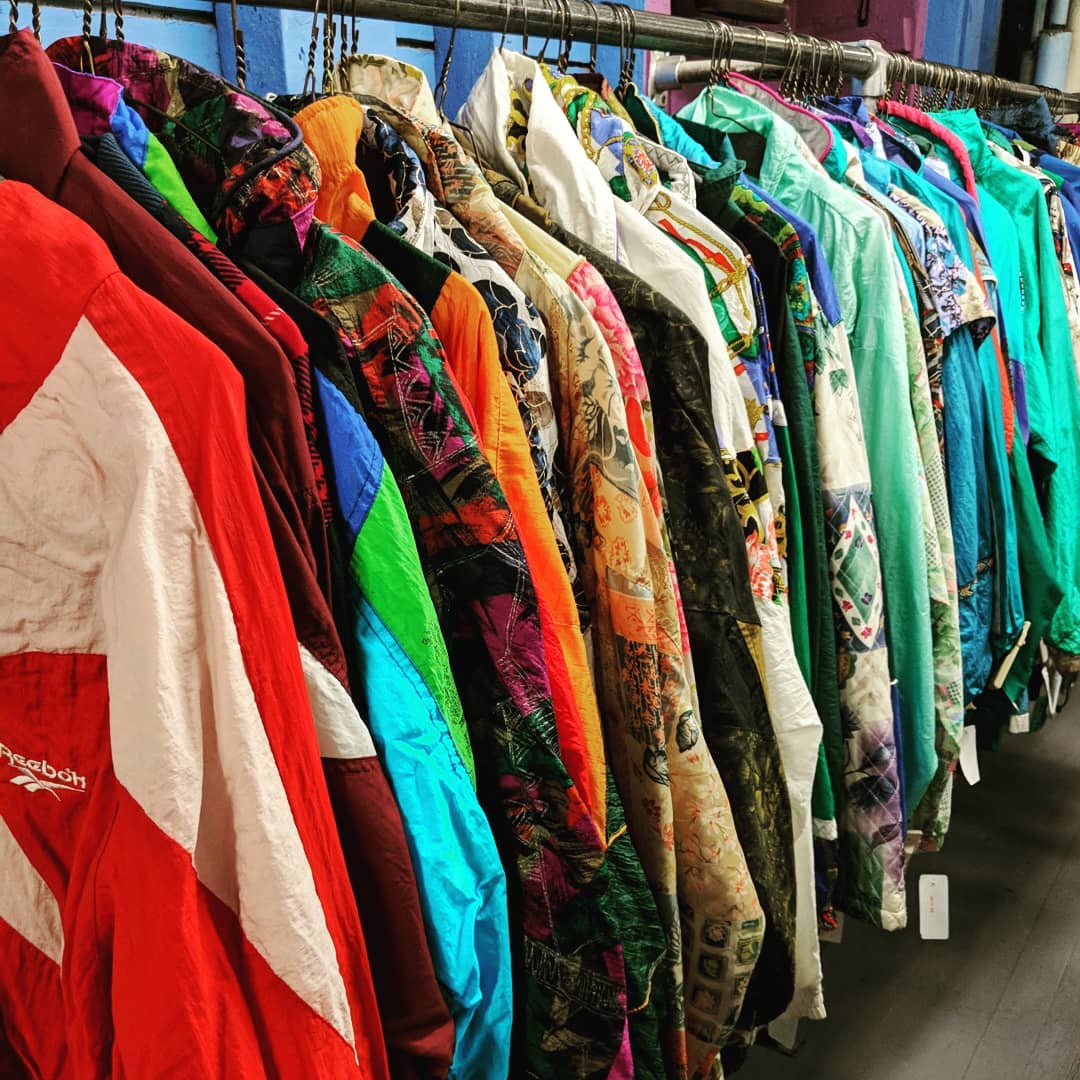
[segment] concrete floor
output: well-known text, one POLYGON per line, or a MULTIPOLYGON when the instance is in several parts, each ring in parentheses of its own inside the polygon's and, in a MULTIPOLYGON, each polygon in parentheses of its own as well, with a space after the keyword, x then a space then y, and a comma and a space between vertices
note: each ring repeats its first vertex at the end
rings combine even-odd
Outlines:
POLYGON ((769 1048, 755 1047, 737 1080, 1080 1080, 1080 686, 1067 709, 1037 734, 1007 737, 999 754, 980 754, 982 782, 973 788, 958 780, 951 831, 941 854, 916 856, 909 869, 909 928, 891 935, 848 919, 841 944, 822 944, 828 1020, 801 1023, 795 1055, 789 1058, 769 1048), (947 874, 950 893, 950 940, 922 941, 918 931, 918 876, 923 873, 947 874))

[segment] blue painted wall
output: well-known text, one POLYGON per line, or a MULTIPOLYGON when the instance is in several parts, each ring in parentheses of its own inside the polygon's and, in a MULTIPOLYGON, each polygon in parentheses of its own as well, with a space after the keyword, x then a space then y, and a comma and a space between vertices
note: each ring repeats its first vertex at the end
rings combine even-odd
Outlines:
MULTIPOLYGON (((153 17, 124 14, 125 37, 134 42, 180 54, 214 70, 220 70, 218 32, 215 23, 214 5, 208 0, 178 0, 172 7, 173 13, 153 17)), ((81 34, 82 14, 80 10, 42 7, 42 40, 46 45, 61 37, 81 34)), ((30 5, 23 0, 20 4, 20 26, 30 26, 30 5)), ((98 32, 100 21, 100 2, 93 20, 94 33, 98 32)), ((108 33, 112 36, 113 26, 110 6, 108 33)))
POLYGON ((995 66, 997 40, 1003 0, 929 0, 924 48, 924 55, 928 59, 972 70, 992 72, 995 66))

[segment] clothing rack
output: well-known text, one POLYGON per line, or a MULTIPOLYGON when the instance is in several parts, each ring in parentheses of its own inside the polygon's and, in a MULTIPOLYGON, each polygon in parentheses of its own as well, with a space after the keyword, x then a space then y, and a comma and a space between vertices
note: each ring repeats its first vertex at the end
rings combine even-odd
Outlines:
MULTIPOLYGON (((717 20, 704 20, 632 10, 628 18, 620 18, 619 5, 578 0, 339 0, 347 15, 496 32, 523 33, 538 39, 552 37, 676 53, 713 56, 717 48, 717 20)), ((1066 95, 1059 90, 982 75, 947 65, 888 52, 875 43, 833 42, 805 35, 726 24, 731 38, 719 47, 724 59, 784 65, 809 57, 822 64, 826 73, 833 73, 838 60, 841 74, 861 81, 863 94, 879 94, 895 75, 908 84, 974 90, 981 78, 1002 100, 1029 101, 1045 95, 1056 112, 1080 113, 1080 93, 1066 95)), ((709 81, 711 60, 661 64, 653 81, 656 91, 709 81)), ((258 6, 310 11, 311 0, 259 0, 258 6)), ((328 0, 333 11, 336 0, 328 0)))
MULTIPOLYGON (((1045 95, 1056 112, 1080 113, 1080 93, 1065 94, 1058 90, 1012 81, 884 50, 875 42, 834 42, 806 35, 725 24, 728 41, 718 41, 719 20, 702 20, 635 10, 626 16, 626 5, 575 0, 329 0, 330 11, 340 15, 503 33, 526 34, 533 39, 563 39, 712 57, 719 51, 725 61, 750 61, 786 67, 794 60, 815 58, 827 73, 835 73, 838 61, 841 74, 859 81, 863 94, 878 95, 895 76, 908 84, 974 91, 978 85, 989 86, 1002 100, 1029 101, 1045 95)), ((652 86, 658 91, 708 82, 713 65, 711 60, 684 60, 672 57, 659 63, 652 86)), ((250 6, 311 12, 313 0, 242 0, 250 6)), ((58 0, 58 5, 81 8, 84 0, 58 0)))

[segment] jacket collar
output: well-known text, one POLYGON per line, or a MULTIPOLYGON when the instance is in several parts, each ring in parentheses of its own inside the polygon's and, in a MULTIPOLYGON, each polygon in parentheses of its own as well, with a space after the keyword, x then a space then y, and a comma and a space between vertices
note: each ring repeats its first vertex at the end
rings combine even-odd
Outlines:
POLYGON ((986 136, 977 113, 971 109, 964 109, 932 114, 928 117, 940 126, 961 140, 969 155, 972 166, 977 176, 990 153, 986 144, 986 136))
POLYGON ((42 47, 28 28, 0 38, 0 98, 4 103, 7 121, 0 130, 0 174, 21 179, 52 199, 57 198, 70 162, 80 150, 80 139, 60 82, 42 47))
POLYGON ((808 110, 784 100, 766 84, 736 72, 731 72, 729 76, 732 86, 743 94, 768 108, 790 124, 802 138, 818 161, 825 162, 834 147, 834 136, 832 130, 821 118, 808 110))
POLYGON ((899 101, 887 100, 882 103, 881 109, 888 115, 903 120, 933 137, 945 146, 953 155, 957 162, 968 194, 977 199, 978 195, 972 157, 963 141, 955 132, 944 126, 935 118, 913 107, 899 101))
POLYGON ((680 111, 679 116, 728 132, 747 130, 754 131, 765 138, 765 147, 759 171, 760 185, 770 191, 778 188, 794 159, 800 159, 816 172, 824 175, 823 168, 806 147, 793 127, 784 119, 756 100, 725 86, 713 86, 702 92, 697 99, 680 111))
POLYGON ((389 215, 385 206, 380 207, 380 221, 415 244, 429 222, 431 204, 423 177, 423 169, 416 155, 375 107, 364 105, 351 96, 339 94, 316 101, 296 114, 296 120, 303 132, 305 140, 318 159, 323 179, 323 195, 331 194, 334 188, 343 188, 363 201, 365 213, 370 213, 369 222, 375 218, 375 201, 361 165, 361 154, 375 154, 380 164, 380 174, 386 177, 394 205, 389 215))
POLYGON ((418 157, 382 112, 376 107, 369 106, 365 109, 364 122, 360 140, 363 146, 378 156, 392 192, 396 208, 394 220, 388 223, 392 228, 407 232, 412 228, 422 230, 430 227, 434 210, 434 201, 427 188, 423 166, 418 157))
MULTIPOLYGON (((90 39, 96 71, 122 85, 127 100, 165 144, 195 198, 219 234, 223 246, 235 253, 256 246, 274 261, 285 258, 295 262, 302 256, 312 225, 319 180, 318 166, 292 119, 236 89, 215 74, 167 53, 134 44, 90 39)), ((49 58, 74 69, 79 67, 83 44, 81 36, 58 40, 48 48, 49 58)))
POLYGON ((114 80, 77 71, 56 63, 55 69, 80 136, 97 136, 112 134, 133 162, 141 166, 145 160, 150 133, 141 118, 124 100, 122 86, 114 80))
POLYGON ((411 65, 389 57, 373 54, 353 54, 337 67, 334 78, 335 88, 343 92, 377 99, 393 106, 402 112, 411 115, 432 126, 441 127, 444 122, 436 106, 433 94, 423 71, 411 65))

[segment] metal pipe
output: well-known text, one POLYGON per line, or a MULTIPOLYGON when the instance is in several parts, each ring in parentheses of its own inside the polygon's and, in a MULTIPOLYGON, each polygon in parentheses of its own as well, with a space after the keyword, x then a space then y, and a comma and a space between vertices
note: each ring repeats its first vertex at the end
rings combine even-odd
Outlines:
MULTIPOLYGON (((712 62, 669 57, 661 59, 655 64, 652 75, 652 88, 655 93, 687 86, 702 85, 709 81, 712 62)), ((980 74, 929 61, 909 61, 907 78, 914 84, 931 85, 939 82, 947 76, 955 77, 958 70, 968 77, 980 74)), ((1056 102, 1057 95, 1054 89, 1006 80, 997 80, 996 84, 1004 94, 1016 101, 1030 101, 1050 93, 1052 101, 1056 102)), ((1062 104, 1068 112, 1080 112, 1080 94, 1064 94, 1062 104)), ((845 74, 858 74, 845 68, 845 74)), ((768 57, 772 60, 771 49, 768 57)))
MULTIPOLYGON (((568 33, 572 39, 618 45, 626 38, 626 27, 610 4, 576 0, 435 0, 348 0, 348 11, 360 17, 441 26, 456 26, 465 30, 519 33, 526 29, 532 39, 568 33)), ((838 47, 843 74, 863 80, 875 72, 876 52, 866 45, 824 42, 820 39, 728 24, 732 35, 730 59, 760 62, 764 57, 772 64, 785 65, 796 51, 805 55, 808 42, 826 50, 838 47)), ((709 21, 634 10, 633 15, 633 46, 639 48, 687 54, 711 55, 715 37, 709 21)), ((708 81, 709 61, 685 61, 674 70, 678 82, 654 86, 658 90, 708 81)), ((303 11, 311 11, 313 0, 258 0, 257 7, 303 11)), ((914 60, 915 77, 956 75, 956 68, 914 60)), ((1044 91, 1028 84, 1007 82, 1003 88, 1017 100, 1032 100, 1044 91)), ((1065 95, 1064 105, 1071 111, 1080 111, 1080 95, 1065 95)), ((48 0, 60 7, 82 7, 82 0, 48 0)), ((730 56, 725 44, 723 51, 725 61, 730 56)))
MULTIPOLYGON (((360 17, 441 26, 457 26, 464 30, 486 30, 500 33, 505 25, 509 33, 519 34, 526 28, 530 38, 554 37, 567 30, 574 40, 591 41, 595 38, 602 44, 617 45, 626 31, 612 5, 581 0, 567 0, 569 8, 568 27, 562 3, 545 3, 541 0, 460 0, 460 4, 447 0, 356 0, 355 12, 360 17)), ((671 52, 711 54, 713 36, 708 21, 634 10, 633 15, 634 47, 671 52)), ((766 49, 769 59, 783 64, 790 58, 793 46, 789 37, 776 31, 730 26, 734 37, 732 59, 757 60, 766 49)), ((845 71, 858 77, 868 74, 874 60, 869 48, 847 44, 841 46, 845 71)), ((258 0, 257 7, 310 11, 313 0, 258 0)), ((81 0, 65 0, 73 6, 81 6, 81 0)), ((354 7, 350 0, 346 6, 351 17, 354 7)))

